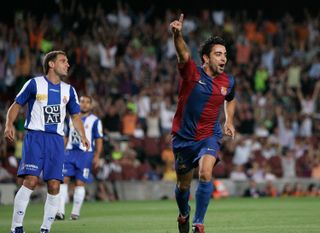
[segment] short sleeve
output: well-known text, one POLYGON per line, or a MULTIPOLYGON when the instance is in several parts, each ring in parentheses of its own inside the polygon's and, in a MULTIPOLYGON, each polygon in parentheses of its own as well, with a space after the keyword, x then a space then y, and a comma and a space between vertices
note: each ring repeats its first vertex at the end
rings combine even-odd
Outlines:
POLYGON ((96 138, 101 138, 103 137, 103 133, 102 124, 101 120, 97 119, 94 123, 93 130, 93 138, 98 139, 96 138))
POLYGON ((37 90, 36 89, 36 84, 34 79, 29 79, 24 85, 20 91, 17 95, 15 99, 15 102, 22 106, 23 106, 27 103, 30 98, 35 96, 37 90))
POLYGON ((235 96, 235 82, 233 77, 228 77, 230 81, 230 90, 228 94, 226 95, 225 100, 228 101, 228 102, 233 100, 235 96))
POLYGON ((69 113, 69 114, 73 115, 79 113, 80 111, 80 107, 79 103, 78 96, 75 90, 71 85, 70 88, 70 97, 69 101, 67 105, 67 109, 69 113))

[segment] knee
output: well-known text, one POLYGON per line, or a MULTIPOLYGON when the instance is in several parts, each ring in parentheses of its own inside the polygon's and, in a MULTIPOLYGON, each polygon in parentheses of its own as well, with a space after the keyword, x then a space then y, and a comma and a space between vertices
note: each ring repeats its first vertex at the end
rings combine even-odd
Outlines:
POLYGON ((202 181, 208 182, 211 181, 212 177, 212 172, 208 170, 200 170, 199 173, 199 180, 202 181))
POLYGON ((189 190, 191 185, 186 183, 177 183, 177 185, 178 189, 182 192, 189 190))
POLYGON ((38 178, 36 177, 29 176, 25 177, 25 178, 23 182, 23 185, 28 188, 32 190, 34 190, 38 184, 38 178))
POLYGON ((48 187, 47 185, 48 189, 48 193, 54 195, 58 194, 60 189, 60 182, 48 182, 48 187))

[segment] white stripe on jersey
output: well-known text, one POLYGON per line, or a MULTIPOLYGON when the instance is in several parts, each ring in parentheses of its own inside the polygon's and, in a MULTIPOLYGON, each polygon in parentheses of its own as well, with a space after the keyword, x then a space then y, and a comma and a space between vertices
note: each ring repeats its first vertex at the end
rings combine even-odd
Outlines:
MULTIPOLYGON (((103 133, 101 120, 96 116, 94 114, 90 114, 90 115, 82 119, 85 131, 85 134, 90 144, 89 152, 93 152, 95 149, 95 139, 103 137, 103 133)), ((79 149, 86 152, 86 148, 82 145, 79 134, 78 134, 73 125, 72 120, 69 120, 69 131, 68 140, 66 148, 68 150, 79 149)))

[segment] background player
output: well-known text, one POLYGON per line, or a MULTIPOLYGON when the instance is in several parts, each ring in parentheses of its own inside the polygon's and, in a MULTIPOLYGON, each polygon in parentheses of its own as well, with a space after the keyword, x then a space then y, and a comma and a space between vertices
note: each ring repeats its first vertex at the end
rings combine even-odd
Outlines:
POLYGON ((64 184, 60 185, 61 194, 59 210, 56 217, 57 220, 63 220, 65 217, 65 204, 68 200, 68 185, 71 178, 75 178, 75 186, 73 198, 73 207, 71 213, 71 219, 76 221, 79 217, 81 208, 85 197, 85 183, 92 182, 92 165, 95 170, 98 166, 98 165, 103 146, 103 133, 101 120, 98 117, 91 113, 92 109, 92 98, 89 96, 81 96, 80 101, 81 119, 84 125, 86 135, 90 142, 90 147, 87 152, 86 149, 81 143, 80 138, 71 121, 67 121, 67 142, 65 155, 64 172, 64 184))
POLYGON ((191 58, 188 48, 182 36, 183 18, 184 17, 182 13, 179 20, 173 21, 170 25, 172 32, 178 60, 178 66, 181 77, 179 89, 179 99, 176 112, 174 117, 172 130, 173 138, 172 144, 176 162, 175 167, 177 175, 177 184, 175 192, 177 204, 179 209, 178 226, 180 233, 189 233, 189 224, 190 208, 188 203, 190 192, 190 186, 193 176, 192 171, 194 167, 199 167, 199 181, 195 196, 196 202, 196 208, 192 228, 193 232, 204 233, 204 228, 203 222, 213 189, 212 178, 212 173, 214 165, 219 161, 218 154, 222 132, 219 120, 220 113, 224 104, 225 116, 224 132, 227 136, 235 137, 235 131, 233 123, 233 118, 235 109, 234 88, 234 81, 233 77, 224 73, 224 68, 227 61, 227 53, 224 41, 221 37, 211 37, 204 42, 200 49, 200 56, 203 64, 199 68, 191 58))
POLYGON ((22 159, 19 166, 17 175, 24 178, 23 183, 15 196, 12 222, 11 233, 23 233, 23 221, 30 198, 30 196, 38 183, 41 172, 43 179, 47 184, 48 191, 44 209, 44 215, 41 227, 40 232, 49 232, 58 209, 59 201, 59 192, 60 182, 64 180, 62 172, 64 157, 64 143, 63 138, 64 134, 63 130, 66 113, 68 111, 72 118, 73 123, 80 136, 80 140, 87 150, 89 147, 89 143, 85 135, 84 128, 79 114, 80 110, 78 99, 75 89, 61 80, 67 76, 69 67, 68 60, 66 54, 62 51, 52 51, 45 55, 43 65, 45 76, 41 76, 33 78, 26 82, 21 90, 16 97, 14 102, 10 107, 7 113, 5 132, 5 137, 12 142, 15 140, 15 129, 13 124, 19 113, 21 107, 28 103, 28 110, 27 117, 25 121, 25 128, 27 132, 24 138, 22 153, 22 159))

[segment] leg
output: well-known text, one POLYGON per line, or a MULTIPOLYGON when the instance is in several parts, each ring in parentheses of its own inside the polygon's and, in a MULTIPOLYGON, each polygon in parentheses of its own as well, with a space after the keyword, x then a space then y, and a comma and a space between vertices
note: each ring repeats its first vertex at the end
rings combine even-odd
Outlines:
POLYGON ((44 208, 44 213, 43 222, 41 226, 41 229, 45 229, 50 230, 52 224, 55 219, 59 206, 60 194, 59 196, 60 182, 59 180, 52 179, 47 181, 47 186, 48 190, 47 197, 44 208))
POLYGON ((30 197, 33 191, 37 185, 38 183, 38 177, 29 175, 26 175, 23 180, 23 184, 18 191, 15 197, 14 202, 14 207, 12 221, 11 230, 14 231, 16 227, 22 227, 25 214, 28 205, 30 200, 30 197))
POLYGON ((190 187, 192 179, 193 173, 192 171, 182 175, 177 174, 177 183, 175 191, 176 200, 179 210, 180 215, 184 216, 188 216, 189 214, 189 206, 188 206, 190 191, 190 187))
POLYGON ((56 216, 56 220, 64 220, 65 212, 65 204, 69 201, 68 186, 68 185, 70 181, 70 177, 66 176, 64 178, 64 183, 62 184, 60 184, 60 200, 58 212, 56 216))
POLYGON ((179 209, 179 215, 177 220, 178 222, 178 228, 180 233, 189 233, 189 220, 190 208, 189 204, 190 188, 191 183, 193 174, 192 170, 187 173, 182 175, 177 173, 177 183, 175 191, 176 201, 177 204, 179 209))
POLYGON ((212 179, 212 175, 213 167, 216 161, 215 157, 211 155, 203 155, 200 160, 199 163, 199 182, 198 186, 196 190, 196 206, 195 215, 193 219, 193 224, 203 224, 205 215, 209 202, 210 201, 213 189, 212 179))
POLYGON ((76 220, 77 220, 80 215, 80 211, 85 197, 85 184, 84 182, 80 180, 76 180, 76 186, 74 191, 73 202, 73 207, 71 213, 71 219, 76 220))

